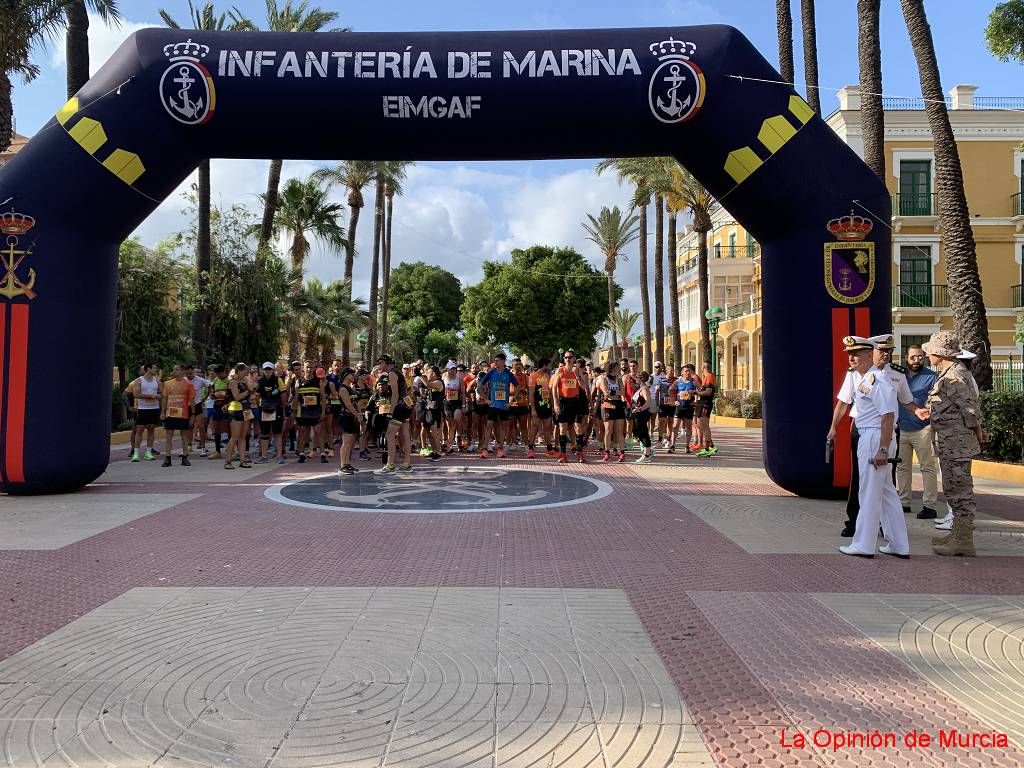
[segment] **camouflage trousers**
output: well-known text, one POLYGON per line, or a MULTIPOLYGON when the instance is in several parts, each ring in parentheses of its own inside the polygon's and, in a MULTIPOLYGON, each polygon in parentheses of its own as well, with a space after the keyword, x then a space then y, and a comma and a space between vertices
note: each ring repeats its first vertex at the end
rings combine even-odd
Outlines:
POLYGON ((943 494, 955 519, 962 519, 973 523, 976 507, 973 490, 973 479, 971 473, 971 459, 953 458, 945 458, 940 456, 939 461, 941 473, 943 494))

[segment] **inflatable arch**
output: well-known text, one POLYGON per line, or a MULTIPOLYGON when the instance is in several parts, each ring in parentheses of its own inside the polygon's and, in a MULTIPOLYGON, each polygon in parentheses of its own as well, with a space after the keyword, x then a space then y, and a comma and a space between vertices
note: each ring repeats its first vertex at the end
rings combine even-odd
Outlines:
POLYGON ((887 226, 872 226, 872 215, 889 218, 889 197, 883 185, 790 87, 760 81, 779 80, 776 71, 737 30, 725 26, 464 33, 241 33, 154 29, 137 31, 0 173, 0 490, 15 494, 73 491, 96 479, 107 466, 118 244, 205 158, 253 158, 462 160, 672 155, 685 165, 760 242, 763 262, 764 455, 767 472, 778 485, 803 496, 837 496, 847 482, 848 452, 838 445, 834 464, 826 464, 822 446, 838 384, 847 367, 836 340, 849 333, 883 332, 890 328, 890 250, 887 226))

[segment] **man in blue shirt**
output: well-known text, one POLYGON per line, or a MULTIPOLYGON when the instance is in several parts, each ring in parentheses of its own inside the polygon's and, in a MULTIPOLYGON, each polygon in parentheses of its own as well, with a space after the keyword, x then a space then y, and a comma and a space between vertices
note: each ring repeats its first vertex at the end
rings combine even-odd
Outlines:
MULTIPOLYGON (((918 519, 933 519, 937 517, 935 507, 937 503, 937 462, 934 454, 932 426, 900 407, 898 416, 899 434, 899 456, 903 459, 897 468, 897 487, 904 513, 911 513, 912 460, 916 452, 923 479, 923 507, 917 515, 918 519)), ((924 364, 927 358, 919 345, 908 347, 906 376, 916 407, 924 407, 928 394, 937 378, 937 374, 924 364)))
POLYGON ((478 391, 488 399, 490 405, 487 416, 487 422, 481 442, 481 458, 488 458, 489 431, 493 428, 498 458, 504 458, 503 433, 502 422, 508 422, 510 416, 509 405, 510 397, 516 386, 516 380, 512 373, 506 366, 506 354, 499 352, 494 357, 493 365, 477 382, 478 391))

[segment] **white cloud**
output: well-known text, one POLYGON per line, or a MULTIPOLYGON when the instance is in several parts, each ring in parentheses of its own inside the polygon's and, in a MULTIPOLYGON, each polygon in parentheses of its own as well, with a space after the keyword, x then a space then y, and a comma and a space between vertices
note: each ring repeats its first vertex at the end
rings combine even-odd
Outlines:
MULTIPOLYGON (((130 35, 139 30, 164 25, 154 22, 139 22, 123 20, 119 26, 109 25, 94 13, 89 13, 89 39, 90 75, 94 74, 113 54, 130 35)), ((62 28, 52 44, 50 65, 55 68, 64 68, 66 60, 65 41, 66 33, 62 28)))

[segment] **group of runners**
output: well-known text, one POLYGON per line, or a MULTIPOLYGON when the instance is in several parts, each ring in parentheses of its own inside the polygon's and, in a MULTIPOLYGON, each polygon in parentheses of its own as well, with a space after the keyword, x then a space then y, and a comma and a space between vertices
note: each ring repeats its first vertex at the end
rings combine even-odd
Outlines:
POLYGON ((718 453, 711 434, 710 417, 717 387, 714 375, 706 364, 700 373, 688 363, 677 374, 658 361, 652 373, 641 369, 636 360, 611 361, 600 367, 568 350, 554 367, 546 357, 529 364, 500 352, 490 359, 467 364, 451 359, 445 364, 407 363, 398 368, 391 356, 383 355, 372 369, 361 363, 349 368, 336 358, 327 369, 311 361, 266 362, 259 368, 242 363, 203 369, 178 364, 164 381, 153 364, 145 364, 123 393, 134 420, 130 446, 132 462, 156 459, 155 430, 159 424, 165 429, 163 466, 171 466, 174 435, 181 443, 180 464, 187 466, 194 445, 202 457, 223 461, 225 470, 276 461, 283 465, 291 454, 301 463, 317 459, 326 465, 337 455, 342 473, 355 474, 354 457, 367 462, 380 457, 382 474, 410 470, 414 453, 432 462, 450 454, 478 454, 481 459, 504 458, 507 451, 519 450, 532 460, 540 452, 560 463, 594 460, 625 462, 628 449, 640 448, 635 463, 652 462, 656 444, 667 453, 683 452, 706 458, 718 453))

